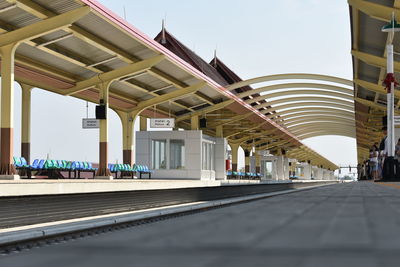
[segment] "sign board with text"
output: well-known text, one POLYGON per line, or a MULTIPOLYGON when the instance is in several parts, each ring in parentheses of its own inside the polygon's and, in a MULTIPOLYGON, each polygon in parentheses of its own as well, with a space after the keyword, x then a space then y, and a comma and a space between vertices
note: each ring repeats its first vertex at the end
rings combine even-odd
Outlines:
POLYGON ((150 118, 150 127, 153 128, 174 128, 175 126, 175 119, 173 118, 150 118))
POLYGON ((400 124, 400 116, 394 116, 394 125, 399 126, 400 124))
POLYGON ((82 119, 82 128, 85 129, 93 129, 100 128, 100 120, 96 119, 82 119))

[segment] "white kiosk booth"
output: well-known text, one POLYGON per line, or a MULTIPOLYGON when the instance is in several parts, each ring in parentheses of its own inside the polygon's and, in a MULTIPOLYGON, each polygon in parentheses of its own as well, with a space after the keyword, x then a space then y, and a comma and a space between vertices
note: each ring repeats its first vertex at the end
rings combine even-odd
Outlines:
MULTIPOLYGON (((260 155, 261 168, 260 169, 261 176, 261 180, 289 180, 289 159, 283 156, 265 155, 260 155)), ((251 172, 255 172, 255 156, 251 156, 250 160, 251 164, 250 169, 251 172)))
POLYGON ((227 145, 226 139, 211 137, 203 134, 202 131, 140 131, 136 133, 136 163, 145 165, 154 170, 151 178, 162 179, 190 179, 207 180, 226 179, 225 164, 227 145))

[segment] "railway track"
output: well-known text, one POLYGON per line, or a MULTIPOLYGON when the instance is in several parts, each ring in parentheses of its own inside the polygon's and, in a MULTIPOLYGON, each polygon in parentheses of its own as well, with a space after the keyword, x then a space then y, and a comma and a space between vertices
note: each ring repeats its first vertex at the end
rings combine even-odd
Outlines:
MULTIPOLYGON (((319 185, 330 184, 319 182, 304 183, 269 184, 257 185, 243 185, 178 189, 134 191, 81 194, 16 197, 0 198, 0 215, 2 219, 0 223, 0 228, 5 228, 30 225, 34 224, 108 214, 112 213, 132 211, 193 202, 206 201, 276 192, 319 185)), ((124 228, 187 215, 234 204, 234 203, 191 210, 132 221, 54 235, 0 245, 0 254, 5 255, 24 250, 67 241, 117 230, 124 228)))
POLYGON ((64 220, 85 217, 109 214, 109 213, 124 212, 146 209, 157 207, 174 205, 192 202, 216 200, 220 199, 286 190, 321 184, 321 182, 309 183, 292 183, 276 184, 242 185, 227 186, 172 189, 132 191, 79 194, 51 195, 14 197, 6 197, 0 198, 0 229, 64 220))

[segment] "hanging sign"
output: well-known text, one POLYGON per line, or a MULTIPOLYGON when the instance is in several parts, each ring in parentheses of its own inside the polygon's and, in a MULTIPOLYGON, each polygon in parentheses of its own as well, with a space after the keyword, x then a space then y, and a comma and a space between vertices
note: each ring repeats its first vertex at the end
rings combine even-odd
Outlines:
POLYGON ((400 116, 394 116, 394 125, 399 126, 400 124, 400 116))
POLYGON ((150 118, 150 127, 153 128, 174 128, 175 126, 175 119, 173 118, 150 118))
POLYGON ((82 128, 85 129, 91 129, 100 128, 100 121, 98 119, 92 118, 94 119, 82 119, 82 128))
POLYGON ((266 156, 270 154, 270 151, 268 150, 262 150, 258 151, 258 154, 262 156, 266 156))
POLYGON ((394 116, 394 124, 396 125, 400 125, 400 116, 394 116))

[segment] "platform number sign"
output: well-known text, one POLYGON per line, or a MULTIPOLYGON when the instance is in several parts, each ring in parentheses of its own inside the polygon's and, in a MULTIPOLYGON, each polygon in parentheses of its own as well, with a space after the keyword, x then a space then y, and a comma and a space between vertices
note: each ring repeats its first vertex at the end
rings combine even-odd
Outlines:
POLYGON ((175 126, 175 119, 173 118, 151 118, 150 121, 150 127, 153 128, 174 128, 175 126))
POLYGON ((394 116, 394 125, 399 126, 400 126, 400 116, 394 116))
POLYGON ((93 129, 100 128, 100 121, 97 119, 82 119, 82 128, 85 129, 93 129))

